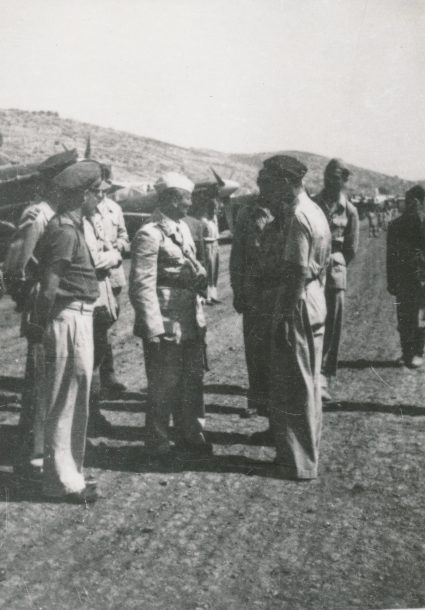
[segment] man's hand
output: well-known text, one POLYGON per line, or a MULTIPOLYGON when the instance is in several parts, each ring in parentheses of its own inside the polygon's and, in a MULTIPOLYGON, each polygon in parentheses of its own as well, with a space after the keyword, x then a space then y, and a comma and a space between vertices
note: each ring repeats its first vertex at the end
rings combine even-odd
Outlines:
POLYGON ((274 338, 275 344, 280 350, 287 347, 293 348, 294 344, 293 337, 293 319, 290 317, 283 317, 277 325, 274 338))
POLYGON ((151 345, 152 344, 159 344, 161 341, 161 336, 163 335, 159 335, 151 337, 147 340, 147 343, 151 345))

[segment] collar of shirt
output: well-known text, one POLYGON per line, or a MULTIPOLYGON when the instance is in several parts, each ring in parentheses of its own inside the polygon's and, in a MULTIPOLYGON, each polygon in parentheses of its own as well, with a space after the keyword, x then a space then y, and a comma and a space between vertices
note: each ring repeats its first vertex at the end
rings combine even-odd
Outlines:
POLYGON ((60 224, 68 224, 72 223, 74 225, 78 228, 82 229, 83 225, 83 215, 81 209, 80 209, 65 212, 59 215, 60 224))
POLYGON ((180 222, 175 221, 170 218, 164 214, 157 208, 153 213, 151 219, 162 231, 167 237, 176 236, 178 240, 182 241, 182 235, 180 227, 180 222))
POLYGON ((320 199, 328 211, 328 212, 332 212, 338 209, 346 210, 347 205, 347 198, 345 193, 341 192, 337 200, 330 201, 326 198, 324 190, 320 195, 320 199))

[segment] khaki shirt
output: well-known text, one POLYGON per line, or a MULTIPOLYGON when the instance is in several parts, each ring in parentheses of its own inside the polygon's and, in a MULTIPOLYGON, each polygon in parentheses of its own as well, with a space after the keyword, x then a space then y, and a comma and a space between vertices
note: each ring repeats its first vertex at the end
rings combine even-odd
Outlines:
MULTIPOLYGON (((129 252, 130 244, 128 235, 121 206, 111 199, 104 197, 97 207, 97 211, 101 218, 104 232, 105 238, 121 256, 129 252)), ((115 268, 111 269, 110 278, 112 288, 123 288, 126 284, 124 268, 120 266, 115 268)))
POLYGON ((164 334, 166 339, 177 343, 202 337, 206 326, 201 297, 196 293, 194 265, 189 261, 188 256, 198 265, 198 273, 205 276, 205 271, 196 258, 195 246, 189 228, 185 222, 175 222, 156 209, 148 223, 140 228, 132 242, 132 259, 129 284, 129 292, 130 300, 135 310, 134 334, 146 340, 164 334), (187 251, 187 256, 182 252, 187 251))
POLYGON ((339 200, 335 202, 326 199, 324 190, 313 199, 320 206, 328 221, 332 236, 332 257, 331 264, 328 271, 327 288, 333 290, 346 290, 347 284, 347 266, 355 256, 358 248, 359 238, 359 219, 357 209, 351 204, 343 193, 340 196, 339 200))

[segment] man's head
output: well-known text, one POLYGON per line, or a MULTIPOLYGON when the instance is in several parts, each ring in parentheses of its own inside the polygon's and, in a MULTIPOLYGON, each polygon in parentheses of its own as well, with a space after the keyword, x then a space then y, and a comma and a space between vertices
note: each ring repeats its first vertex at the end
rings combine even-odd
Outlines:
POLYGON ((411 215, 417 216, 422 223, 425 219, 425 192, 424 188, 419 185, 415 185, 405 193, 405 213, 411 215))
POLYGON ((159 207, 162 212, 174 220, 178 220, 185 217, 192 203, 191 196, 195 185, 185 175, 175 172, 168 172, 159 178, 155 185, 155 189, 158 195, 159 207))
POLYGON ((57 175, 52 182, 57 189, 59 194, 59 205, 62 210, 72 211, 81 208, 84 214, 88 215, 92 214, 98 202, 97 196, 102 180, 101 168, 98 162, 92 161, 79 161, 68 167, 57 175))
POLYGON ((57 205, 57 189, 53 182, 53 178, 63 171, 65 169, 76 162, 78 157, 78 153, 76 149, 67 150, 49 157, 38 166, 38 170, 40 177, 38 185, 38 189, 40 196, 48 199, 51 204, 57 205))
POLYGON ((260 194, 264 202, 275 216, 280 213, 285 205, 292 203, 299 192, 302 188, 302 181, 304 176, 307 171, 307 167, 295 158, 287 155, 276 155, 263 161, 263 167, 260 171, 257 179, 257 183, 260 190, 260 194))
POLYGON ((344 162, 340 159, 331 159, 327 165, 324 172, 324 181, 326 190, 333 194, 337 195, 341 193, 347 183, 350 173, 344 162))

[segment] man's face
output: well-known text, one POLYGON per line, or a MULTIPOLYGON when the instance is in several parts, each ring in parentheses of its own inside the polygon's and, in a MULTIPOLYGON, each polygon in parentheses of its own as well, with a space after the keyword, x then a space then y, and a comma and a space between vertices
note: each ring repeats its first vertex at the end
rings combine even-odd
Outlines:
POLYGON ((97 206, 100 200, 99 195, 100 191, 98 189, 96 185, 90 189, 84 191, 83 196, 82 211, 85 216, 92 216, 95 212, 97 206))
POLYGON ((412 202, 409 207, 410 207, 411 212, 417 216, 421 222, 425 222, 425 200, 423 201, 418 200, 420 199, 415 198, 412 202))
POLYGON ((257 181, 261 194, 268 206, 272 214, 276 216, 284 209, 285 205, 293 201, 294 197, 293 189, 288 179, 280 174, 276 174, 263 169, 261 169, 257 181))
POLYGON ((327 172, 325 178, 325 184, 327 188, 335 192, 339 192, 343 190, 348 180, 349 175, 346 170, 337 167, 327 172))
POLYGON ((187 215, 188 211, 192 204, 191 197, 191 193, 182 189, 176 189, 176 193, 170 203, 173 209, 174 217, 177 219, 183 218, 187 215))

